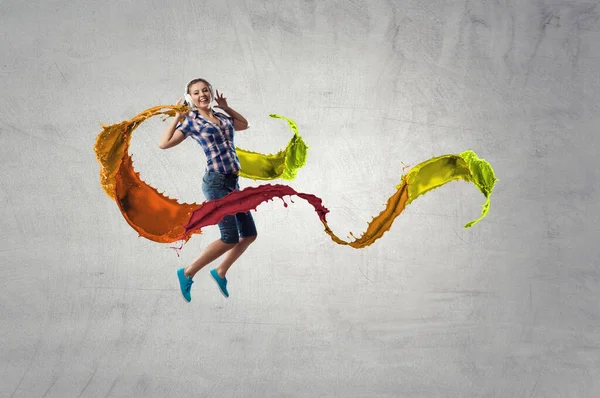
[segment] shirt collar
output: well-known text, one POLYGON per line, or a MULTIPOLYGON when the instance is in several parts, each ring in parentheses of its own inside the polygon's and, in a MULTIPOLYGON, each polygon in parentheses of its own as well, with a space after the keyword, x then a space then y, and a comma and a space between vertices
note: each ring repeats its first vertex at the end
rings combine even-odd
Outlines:
MULTIPOLYGON (((202 117, 199 113, 197 109, 191 110, 194 116, 194 118, 199 118, 205 120, 207 120, 206 119, 202 117)), ((222 121, 221 117, 222 117, 221 113, 219 111, 215 111, 213 108, 213 114, 221 121, 222 121)))

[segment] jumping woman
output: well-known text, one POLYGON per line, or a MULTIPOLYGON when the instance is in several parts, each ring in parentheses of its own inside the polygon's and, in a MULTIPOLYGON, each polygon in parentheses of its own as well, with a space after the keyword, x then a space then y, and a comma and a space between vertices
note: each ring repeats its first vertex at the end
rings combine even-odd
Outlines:
MULTIPOLYGON (((186 85, 185 98, 184 102, 191 107, 189 112, 182 114, 178 113, 162 135, 159 146, 162 150, 176 146, 188 137, 192 137, 203 148, 207 161, 202 186, 206 200, 220 199, 235 190, 239 190, 238 179, 240 164, 234 144, 234 133, 248 128, 248 121, 228 105, 226 98, 217 89, 215 97, 212 86, 207 80, 199 78, 191 81, 186 85), (213 99, 216 103, 217 110, 210 106, 213 99)), ((191 301, 191 288, 194 276, 205 266, 226 254, 219 266, 209 271, 224 296, 228 297, 226 273, 233 264, 257 237, 257 232, 251 212, 225 216, 218 224, 221 238, 209 244, 197 259, 187 267, 177 271, 181 292, 187 302, 191 301)), ((181 104, 182 99, 178 99, 177 105, 181 104)))

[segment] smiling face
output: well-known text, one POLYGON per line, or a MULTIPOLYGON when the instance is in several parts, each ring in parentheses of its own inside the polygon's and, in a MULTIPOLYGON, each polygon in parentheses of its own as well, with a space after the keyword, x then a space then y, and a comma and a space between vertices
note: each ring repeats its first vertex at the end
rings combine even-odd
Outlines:
POLYGON ((188 91, 195 105, 199 109, 208 109, 210 104, 212 100, 211 92, 209 86, 206 82, 200 81, 190 85, 188 91))

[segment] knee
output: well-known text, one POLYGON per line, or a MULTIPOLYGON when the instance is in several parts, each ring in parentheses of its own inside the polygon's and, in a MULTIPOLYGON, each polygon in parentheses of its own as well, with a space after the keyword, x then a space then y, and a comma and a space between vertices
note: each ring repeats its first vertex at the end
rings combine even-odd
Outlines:
POLYGON ((256 240, 257 236, 258 235, 252 235, 254 236, 249 236, 240 238, 240 243, 244 243, 248 245, 252 243, 256 240))

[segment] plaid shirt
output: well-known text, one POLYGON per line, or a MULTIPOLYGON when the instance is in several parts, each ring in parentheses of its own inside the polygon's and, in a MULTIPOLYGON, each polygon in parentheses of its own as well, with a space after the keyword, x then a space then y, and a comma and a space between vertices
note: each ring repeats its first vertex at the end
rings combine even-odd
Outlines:
POLYGON ((179 129, 186 137, 190 136, 201 145, 205 153, 207 160, 206 171, 211 171, 226 174, 237 173, 241 168, 240 164, 233 141, 234 135, 233 118, 216 109, 213 114, 220 121, 219 126, 205 119, 196 111, 191 111, 186 115, 184 120, 178 123, 176 129, 179 129))

